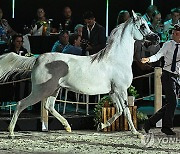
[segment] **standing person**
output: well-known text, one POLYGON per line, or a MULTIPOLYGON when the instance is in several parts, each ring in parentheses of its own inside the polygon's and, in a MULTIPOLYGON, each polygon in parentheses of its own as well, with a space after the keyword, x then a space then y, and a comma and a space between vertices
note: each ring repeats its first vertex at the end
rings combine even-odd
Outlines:
POLYGON ((1 8, 0 9, 0 40, 6 42, 7 43, 9 39, 12 35, 16 34, 16 33, 11 27, 6 19, 3 19, 3 12, 1 8))
POLYGON ((85 50, 89 52, 89 56, 90 55, 94 54, 98 52, 105 47, 106 43, 106 41, 105 28, 96 22, 95 17, 93 13, 94 12, 88 11, 83 14, 83 17, 85 24, 84 28, 83 26, 82 36, 82 40, 84 40, 88 41, 88 42, 87 46, 85 50))
POLYGON ((68 6, 64 7, 63 9, 62 16, 63 14, 62 19, 60 24, 62 25, 62 29, 68 31, 69 33, 73 33, 75 25, 76 25, 75 21, 72 16, 72 11, 70 7, 68 6))
POLYGON ((142 58, 141 62, 144 63, 149 63, 154 62, 158 60, 162 57, 164 57, 165 64, 163 69, 162 78, 161 76, 162 85, 166 98, 167 102, 163 107, 146 121, 144 128, 146 132, 147 133, 148 133, 152 125, 155 125, 161 118, 162 120, 162 127, 161 131, 167 135, 175 135, 176 133, 171 129, 173 126, 173 121, 175 109, 177 104, 177 100, 179 92, 179 86, 180 86, 178 82, 180 78, 180 52, 178 52, 178 50, 180 51, 180 25, 178 24, 174 26, 172 37, 172 40, 165 42, 160 50, 154 55, 150 57, 146 58, 142 58))
MULTIPOLYGON (((134 56, 132 66, 133 76, 135 77, 147 74, 148 73, 154 72, 154 67, 160 66, 161 64, 161 60, 159 60, 156 62, 149 65, 141 63, 141 58, 146 57, 148 57, 155 54, 159 51, 160 47, 160 45, 153 45, 149 42, 139 41, 141 40, 136 40, 134 44, 134 56)), ((142 97, 147 96, 149 93, 149 89, 143 85, 150 83, 148 78, 143 78, 140 80, 133 80, 133 81, 132 85, 135 86, 141 98, 142 97)), ((151 86, 150 84, 149 86, 151 86)))

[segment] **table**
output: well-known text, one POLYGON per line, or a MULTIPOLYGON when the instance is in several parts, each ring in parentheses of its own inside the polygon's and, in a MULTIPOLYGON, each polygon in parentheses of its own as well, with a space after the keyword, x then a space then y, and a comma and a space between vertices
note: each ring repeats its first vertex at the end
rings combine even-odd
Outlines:
POLYGON ((58 39, 58 35, 52 35, 48 36, 28 36, 30 44, 31 52, 34 54, 42 54, 47 52, 51 52, 51 50, 54 44, 58 39))
POLYGON ((4 50, 8 48, 7 42, 6 44, 4 41, 0 41, 0 55, 4 54, 5 53, 4 50))

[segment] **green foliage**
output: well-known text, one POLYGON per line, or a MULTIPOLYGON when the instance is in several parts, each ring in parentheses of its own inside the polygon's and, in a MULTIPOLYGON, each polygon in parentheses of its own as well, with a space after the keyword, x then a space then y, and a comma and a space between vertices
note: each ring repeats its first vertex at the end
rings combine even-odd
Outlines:
POLYGON ((137 92, 137 91, 134 86, 131 85, 128 89, 127 92, 128 90, 128 96, 134 96, 136 99, 139 95, 137 92))
POLYGON ((143 113, 144 112, 137 111, 137 119, 138 123, 144 123, 146 119, 147 121, 148 117, 147 114, 143 113))
POLYGON ((101 99, 95 107, 94 109, 95 117, 94 116, 95 126, 97 126, 101 121, 102 123, 102 107, 106 107, 104 106, 108 107, 106 106, 112 107, 113 105, 113 103, 111 97, 109 95, 105 95, 105 96, 101 98, 101 99))

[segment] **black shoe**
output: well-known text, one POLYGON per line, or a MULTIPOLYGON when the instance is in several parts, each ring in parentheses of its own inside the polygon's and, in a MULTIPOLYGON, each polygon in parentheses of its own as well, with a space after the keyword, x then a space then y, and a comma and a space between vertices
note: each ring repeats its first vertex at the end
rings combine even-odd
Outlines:
POLYGON ((147 120, 144 125, 144 129, 146 133, 149 133, 149 131, 151 127, 149 120, 147 120))
POLYGON ((165 127, 164 127, 160 130, 167 135, 176 135, 176 133, 169 128, 165 127))

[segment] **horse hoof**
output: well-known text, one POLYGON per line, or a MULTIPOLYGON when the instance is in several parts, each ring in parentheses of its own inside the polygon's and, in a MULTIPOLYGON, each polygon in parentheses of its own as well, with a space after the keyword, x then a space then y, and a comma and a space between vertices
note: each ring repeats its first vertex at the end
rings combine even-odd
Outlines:
POLYGON ((66 131, 68 132, 72 132, 71 129, 71 127, 65 127, 66 131))
POLYGON ((99 123, 97 127, 97 131, 101 131, 102 129, 102 123, 99 123))
POLYGON ((16 137, 14 135, 10 135, 9 133, 8 138, 10 139, 14 139, 16 137))
POLYGON ((140 133, 136 136, 140 139, 144 139, 144 135, 140 133))

